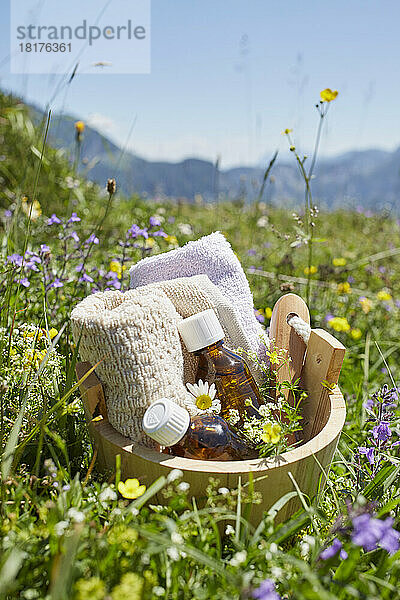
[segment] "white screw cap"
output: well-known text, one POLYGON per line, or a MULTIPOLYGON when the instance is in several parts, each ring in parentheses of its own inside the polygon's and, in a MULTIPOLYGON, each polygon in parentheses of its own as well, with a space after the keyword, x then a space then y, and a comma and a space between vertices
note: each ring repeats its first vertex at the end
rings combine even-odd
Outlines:
POLYGON ((143 418, 142 424, 144 432, 150 437, 163 446, 171 446, 177 443, 183 438, 186 433, 190 423, 190 416, 187 410, 169 399, 164 398, 154 402, 146 411, 143 418))
POLYGON ((182 320, 178 325, 178 329, 189 352, 195 352, 221 340, 226 336, 213 309, 209 309, 182 320))

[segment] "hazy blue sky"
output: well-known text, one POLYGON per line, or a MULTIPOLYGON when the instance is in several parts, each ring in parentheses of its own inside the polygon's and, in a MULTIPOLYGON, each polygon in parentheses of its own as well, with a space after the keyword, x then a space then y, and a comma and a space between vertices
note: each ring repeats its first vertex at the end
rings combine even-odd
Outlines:
MULTIPOLYGON (((392 149, 400 145, 400 43, 399 39, 400 3, 395 0, 336 0, 332 2, 308 0, 159 0, 152 0, 152 67, 150 75, 78 75, 66 91, 58 95, 52 105, 53 109, 73 114, 90 123, 122 145, 135 118, 136 123, 129 141, 129 148, 146 158, 176 161, 190 155, 214 160, 220 154, 222 167, 259 163, 279 147, 282 157, 288 155, 286 141, 280 133, 286 127, 293 128, 297 145, 308 153, 318 120, 314 104, 319 98, 319 91, 326 87, 339 90, 338 99, 332 104, 322 145, 322 154, 330 155, 353 149, 376 147, 392 149)), ((0 43, 0 86, 44 107, 52 96, 59 81, 59 77, 44 75, 11 75, 8 61, 9 25, 7 1, 1 0, 2 13, 0 43)), ((100 10, 104 0, 95 0, 100 10)))

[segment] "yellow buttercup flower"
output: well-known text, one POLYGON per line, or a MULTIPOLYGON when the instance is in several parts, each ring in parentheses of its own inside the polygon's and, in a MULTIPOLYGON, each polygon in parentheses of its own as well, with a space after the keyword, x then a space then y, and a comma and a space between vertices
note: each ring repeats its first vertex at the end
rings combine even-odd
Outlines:
POLYGON ((338 267, 343 266, 344 266, 347 264, 347 260, 345 258, 341 257, 339 258, 334 258, 332 262, 334 266, 338 267))
POLYGON ((338 283, 337 290, 338 294, 350 294, 352 290, 350 285, 349 282, 338 283))
POLYGON ((281 434, 282 428, 278 423, 271 424, 273 423, 267 423, 263 428, 263 433, 261 437, 262 441, 268 443, 277 444, 281 438, 281 434))
POLYGON ((265 317, 269 319, 270 317, 271 319, 272 313, 272 309, 270 307, 266 307, 264 311, 265 317))
POLYGON ((350 325, 345 317, 334 317, 328 320, 328 326, 332 327, 335 331, 339 332, 344 331, 342 332, 347 332, 351 329, 350 325))
POLYGON ((362 336, 362 331, 358 328, 353 328, 355 329, 351 329, 350 334, 353 339, 356 340, 360 339, 362 336))
POLYGON ((42 215, 42 211, 41 206, 38 200, 34 200, 33 203, 28 202, 28 199, 25 195, 22 199, 22 202, 21 207, 23 212, 29 217, 29 214, 32 221, 36 220, 42 215))
POLYGON ((118 490, 124 498, 129 499, 135 499, 143 495, 146 490, 146 485, 140 485, 139 480, 135 478, 130 478, 124 482, 120 481, 118 484, 118 490))
POLYGON ((333 91, 329 88, 326 88, 320 92, 320 97, 323 102, 330 102, 334 100, 335 100, 338 95, 338 91, 337 90, 333 91))
POLYGON ((49 335, 50 339, 53 339, 58 334, 58 330, 54 328, 51 328, 49 331, 49 335))
POLYGON ((304 268, 304 273, 307 275, 312 274, 310 275, 317 273, 317 267, 312 265, 309 267, 304 268))
POLYGON ((85 125, 83 121, 79 120, 80 121, 75 122, 75 129, 77 132, 77 134, 81 134, 83 133, 85 129, 85 125))
POLYGON ((392 295, 385 290, 380 290, 377 294, 377 298, 382 301, 391 301, 392 299, 392 295))
POLYGON ((286 135, 290 134, 293 130, 288 128, 286 128, 282 133, 282 135, 286 135))
POLYGON ((148 248, 152 248, 155 244, 156 243, 154 239, 150 237, 146 239, 145 243, 145 247, 148 248))
POLYGON ((172 245, 179 245, 176 236, 171 235, 167 235, 165 238, 166 242, 172 245))
POLYGON ((372 301, 369 299, 365 297, 360 297, 359 300, 359 302, 364 313, 364 314, 368 314, 370 311, 372 307, 372 301))
POLYGON ((122 266, 120 262, 116 260, 112 260, 110 263, 109 267, 109 271, 117 273, 118 279, 121 279, 122 275, 122 274, 126 269, 126 265, 122 266))

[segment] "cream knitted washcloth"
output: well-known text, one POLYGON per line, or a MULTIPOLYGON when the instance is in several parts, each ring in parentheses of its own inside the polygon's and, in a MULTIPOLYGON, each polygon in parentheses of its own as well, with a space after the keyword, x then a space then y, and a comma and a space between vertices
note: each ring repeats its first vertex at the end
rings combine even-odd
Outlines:
POLYGON ((183 382, 183 358, 177 323, 182 319, 162 289, 155 286, 138 290, 101 292, 90 295, 78 304, 71 313, 72 333, 76 344, 82 331, 79 349, 81 358, 93 364, 102 361, 95 369, 104 388, 109 420, 112 426, 121 433, 134 441, 152 447, 152 440, 142 431, 142 418, 147 407, 155 400, 166 397, 183 406, 186 392, 183 382))
POLYGON ((233 309, 252 350, 258 352, 260 357, 265 357, 264 346, 260 340, 263 330, 254 315, 253 299, 247 279, 239 261, 225 237, 219 231, 198 240, 189 242, 182 247, 165 253, 145 258, 130 268, 130 282, 131 288, 137 288, 151 283, 169 280, 179 277, 190 277, 194 275, 206 274, 214 285, 218 287, 223 297, 227 299, 233 309))
MULTIPOLYGON (((242 348, 247 352, 254 352, 254 348, 231 303, 226 299, 217 286, 212 283, 207 275, 198 275, 190 277, 184 277, 150 284, 139 289, 146 290, 154 288, 163 290, 170 300, 181 317, 186 318, 209 308, 214 309, 223 328, 225 335, 225 345, 232 350, 242 348)), ((182 343, 184 360, 184 381, 194 383, 198 360, 193 354, 188 352, 182 343)), ((255 363, 245 358, 256 380, 260 380, 261 374, 255 363)))

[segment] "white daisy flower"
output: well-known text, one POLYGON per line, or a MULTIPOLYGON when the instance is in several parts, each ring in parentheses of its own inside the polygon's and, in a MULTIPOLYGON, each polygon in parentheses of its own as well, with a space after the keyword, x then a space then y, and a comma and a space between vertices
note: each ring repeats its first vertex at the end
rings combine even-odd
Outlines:
POLYGON ((203 382, 201 379, 195 384, 187 383, 186 385, 189 392, 187 399, 185 400, 185 404, 190 414, 194 416, 209 413, 215 413, 219 414, 221 410, 221 403, 216 397, 216 392, 215 383, 210 386, 207 382, 203 382))

